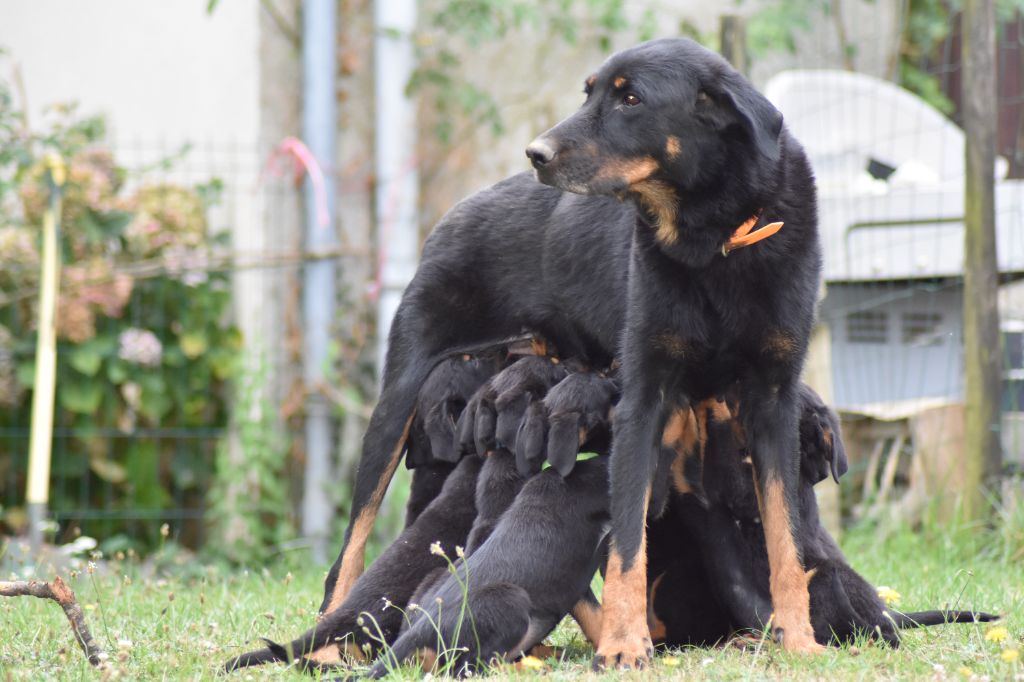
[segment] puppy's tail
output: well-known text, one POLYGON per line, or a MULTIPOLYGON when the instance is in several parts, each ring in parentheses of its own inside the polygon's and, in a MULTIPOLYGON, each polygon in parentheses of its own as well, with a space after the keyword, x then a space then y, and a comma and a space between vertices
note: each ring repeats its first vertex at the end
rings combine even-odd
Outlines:
POLYGON ((960 610, 932 610, 913 612, 902 612, 889 610, 889 613, 898 629, 909 629, 955 623, 979 623, 999 620, 1002 616, 984 612, 976 612, 960 610))

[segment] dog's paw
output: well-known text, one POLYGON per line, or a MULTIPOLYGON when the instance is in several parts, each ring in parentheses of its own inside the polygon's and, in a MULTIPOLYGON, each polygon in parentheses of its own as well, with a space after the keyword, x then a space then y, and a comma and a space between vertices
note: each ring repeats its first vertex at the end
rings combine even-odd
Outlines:
POLYGON ((624 637, 615 638, 609 637, 602 637, 602 641, 593 660, 592 667, 594 671, 613 670, 623 671, 632 670, 643 670, 649 667, 653 654, 653 646, 650 637, 646 636, 624 637))
POLYGON ((776 642, 780 643, 786 652, 801 654, 820 654, 825 652, 826 648, 815 640, 813 633, 800 628, 792 628, 788 630, 782 627, 777 627, 772 630, 773 637, 776 642))

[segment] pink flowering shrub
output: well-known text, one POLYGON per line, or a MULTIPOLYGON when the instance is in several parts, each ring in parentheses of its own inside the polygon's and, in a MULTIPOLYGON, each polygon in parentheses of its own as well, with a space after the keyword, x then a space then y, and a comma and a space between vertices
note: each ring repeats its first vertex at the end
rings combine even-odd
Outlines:
MULTIPOLYGON (((53 472, 63 483, 52 486, 52 505, 66 532, 80 522, 60 511, 86 507, 139 509, 159 519, 159 512, 186 499, 202 505, 218 432, 228 423, 227 382, 234 376, 241 344, 240 333, 229 321, 230 278, 223 270, 210 270, 223 239, 210 233, 205 213, 219 186, 216 181, 198 188, 151 181, 144 173, 132 173, 118 165, 113 153, 102 145, 103 120, 77 117, 73 107, 57 108, 47 131, 27 131, 6 85, 0 80, 0 480, 14 482, 0 490, 0 532, 20 530, 34 361, 40 267, 41 227, 50 194, 44 178, 44 154, 55 151, 65 160, 67 171, 59 240, 62 261, 60 291, 57 308, 58 366, 53 472), (178 440, 148 434, 200 430, 210 435, 183 448, 178 440)), ((128 534, 129 527, 108 522, 102 528, 80 529, 97 535, 128 534)), ((143 546, 160 540, 135 533, 127 542, 143 546)), ((204 532, 197 520, 190 532, 198 542, 204 532)))

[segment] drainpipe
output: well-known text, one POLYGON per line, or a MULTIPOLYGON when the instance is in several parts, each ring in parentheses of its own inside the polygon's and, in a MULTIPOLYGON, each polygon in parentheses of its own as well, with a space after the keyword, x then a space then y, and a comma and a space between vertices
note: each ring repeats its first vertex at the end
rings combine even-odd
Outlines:
MULTIPOLYGON (((325 485, 330 479, 332 444, 331 407, 318 387, 325 383, 336 293, 336 265, 331 259, 306 262, 304 270, 303 304, 304 326, 304 381, 307 388, 305 427, 306 456, 302 516, 302 534, 311 541, 313 561, 323 564, 327 559, 327 542, 333 510, 325 485)), ((335 199, 333 176, 329 171, 335 167, 336 141, 335 57, 336 51, 336 0, 304 0, 302 60, 303 70, 303 136, 307 146, 328 176, 325 186, 327 214, 326 225, 318 217, 316 196, 308 174, 304 186, 305 212, 305 249, 312 251, 336 248, 339 242, 334 223, 335 199)))
POLYGON ((378 334, 377 362, 378 376, 382 375, 388 332, 403 291, 415 272, 418 258, 418 175, 415 158, 416 142, 416 103, 406 95, 406 88, 415 65, 412 37, 416 24, 417 0, 377 0, 374 4, 375 52, 375 98, 376 114, 375 137, 376 186, 375 203, 379 252, 381 256, 380 289, 377 320, 378 334))

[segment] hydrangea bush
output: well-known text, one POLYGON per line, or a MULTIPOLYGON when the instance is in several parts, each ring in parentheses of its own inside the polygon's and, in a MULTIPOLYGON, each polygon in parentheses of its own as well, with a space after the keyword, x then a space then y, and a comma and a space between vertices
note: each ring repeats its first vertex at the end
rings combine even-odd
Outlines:
MULTIPOLYGON (((7 87, 0 81, 0 481, 0 532, 20 530, 34 365, 41 226, 48 195, 43 179, 43 155, 54 150, 66 161, 67 173, 59 240, 63 260, 58 308, 58 369, 53 470, 51 507, 69 522, 61 527, 105 536, 118 535, 128 544, 156 543, 155 524, 108 521, 99 528, 80 527, 68 511, 81 508, 139 511, 139 518, 156 519, 171 506, 202 505, 217 433, 228 421, 228 381, 236 374, 242 339, 228 317, 230 302, 229 275, 209 266, 227 236, 211 234, 206 217, 209 202, 215 201, 219 183, 192 188, 157 181, 127 172, 101 143, 105 129, 101 119, 77 117, 73 107, 54 108, 46 131, 30 132, 7 87), (206 441, 177 438, 199 429, 210 437, 206 441)), ((183 532, 185 541, 199 542, 203 531, 198 521, 183 532)))

